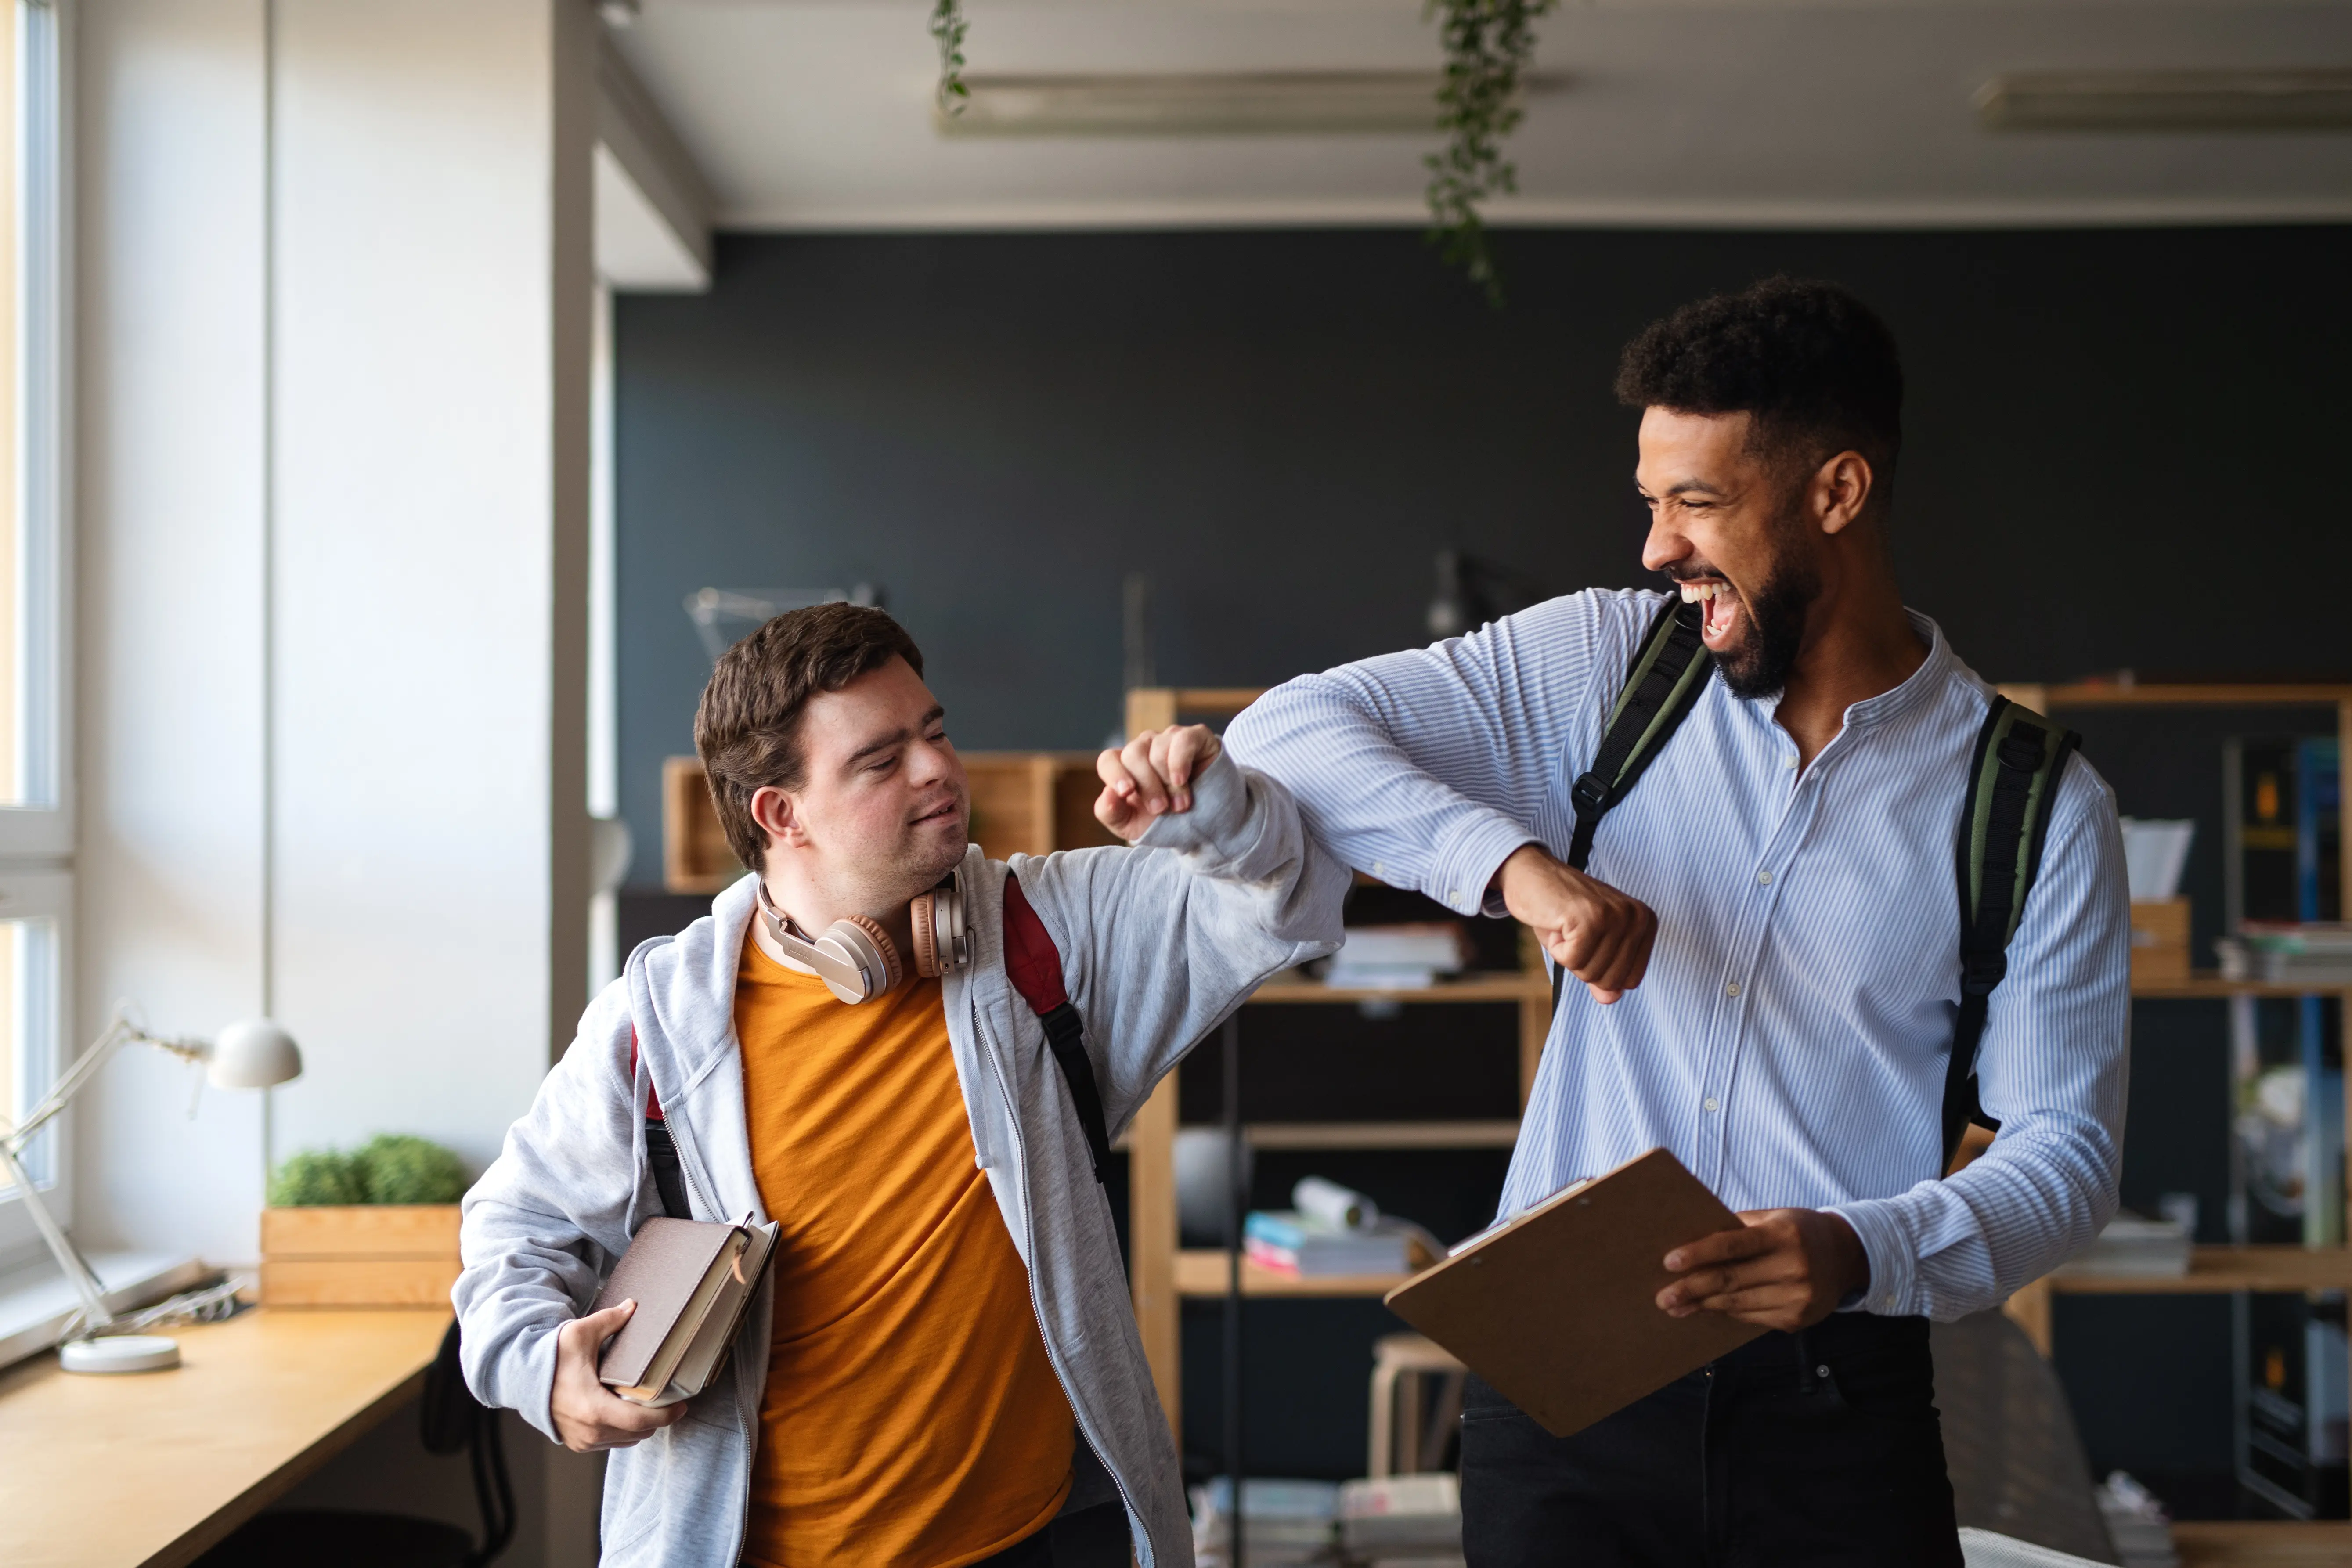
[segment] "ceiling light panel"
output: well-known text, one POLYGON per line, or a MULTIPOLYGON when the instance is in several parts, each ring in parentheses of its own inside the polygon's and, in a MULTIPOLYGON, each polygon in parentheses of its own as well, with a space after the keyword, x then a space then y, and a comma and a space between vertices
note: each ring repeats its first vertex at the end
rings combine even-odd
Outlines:
POLYGON ((2211 132, 2319 132, 2352 129, 2352 68, 2305 68, 2104 72, 2016 72, 1995 77, 1979 89, 1974 100, 1980 121, 1988 129, 2002 131, 2211 132))

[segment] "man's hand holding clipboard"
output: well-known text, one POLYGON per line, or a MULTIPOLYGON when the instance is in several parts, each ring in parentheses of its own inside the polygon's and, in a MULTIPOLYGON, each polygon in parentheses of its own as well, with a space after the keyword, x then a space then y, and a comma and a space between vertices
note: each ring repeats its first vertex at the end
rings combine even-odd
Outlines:
POLYGON ((1456 1356, 1556 1436, 1570 1436, 1776 1327, 1796 1328, 1819 1320, 1837 1304, 1826 1292, 1843 1274, 1838 1235, 1858 1260, 1861 1246, 1843 1222, 1831 1215, 1780 1211, 1744 1223, 1667 1152, 1657 1148, 1598 1178, 1573 1185, 1484 1235, 1388 1294, 1390 1309, 1456 1356), (1807 1220, 1832 1228, 1838 1236, 1811 1234, 1807 1220))

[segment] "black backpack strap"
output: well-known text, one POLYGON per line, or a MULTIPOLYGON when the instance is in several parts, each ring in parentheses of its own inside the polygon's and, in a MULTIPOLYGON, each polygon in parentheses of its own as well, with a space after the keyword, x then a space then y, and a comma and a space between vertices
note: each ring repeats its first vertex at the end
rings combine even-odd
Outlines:
MULTIPOLYGON (((1713 664, 1701 637, 1705 605, 1669 598, 1646 631, 1612 709, 1593 763, 1570 787, 1574 828, 1566 864, 1580 872, 1587 867, 1596 830, 1603 816, 1627 795, 1695 704, 1713 664)), ((1565 972, 1554 964, 1552 1006, 1557 1013, 1564 984, 1565 972)))
MULTIPOLYGON (((643 1125, 645 1133, 646 1163, 652 1173, 664 1215, 687 1220, 692 1217, 679 1156, 656 1093, 648 1084, 643 1125)), ((636 1038, 633 1028, 631 1050, 631 1073, 634 1080, 637 1057, 636 1038)))
POLYGON ((1960 915, 1962 995, 1955 1024, 1941 1110, 1944 1168, 1948 1168, 1969 1121, 1998 1131, 1999 1123, 1986 1115, 1979 1101, 1975 1060, 1989 1011, 1990 997, 2007 973, 2006 950, 2021 920, 2025 900, 2039 868, 2060 776, 2081 737, 2005 699, 1995 695, 1976 742, 1956 843, 1956 877, 1960 915))
POLYGON ((1588 862, 1595 832, 1602 816, 1626 795, 1694 705, 1713 663, 1701 637, 1704 605, 1669 599, 1653 622, 1632 665, 1612 710, 1595 760, 1570 789, 1575 827, 1566 864, 1581 871, 1588 862))

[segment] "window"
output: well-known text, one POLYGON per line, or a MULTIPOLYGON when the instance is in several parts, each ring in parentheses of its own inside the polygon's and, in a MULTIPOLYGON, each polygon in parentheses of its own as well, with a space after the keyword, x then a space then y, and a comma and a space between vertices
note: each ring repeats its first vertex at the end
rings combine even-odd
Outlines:
MULTIPOLYGON (((59 1068, 66 1041, 73 835, 65 626, 67 395, 63 342, 65 255, 61 19, 58 0, 10 0, 0 37, 0 1117, 12 1123, 46 1093, 59 1068)), ((60 1184, 66 1168, 60 1130, 53 1123, 25 1152, 26 1171, 44 1189, 60 1184)), ((21 1205, 8 1201, 11 1183, 0 1174, 0 1255, 13 1254, 34 1235, 21 1205)))

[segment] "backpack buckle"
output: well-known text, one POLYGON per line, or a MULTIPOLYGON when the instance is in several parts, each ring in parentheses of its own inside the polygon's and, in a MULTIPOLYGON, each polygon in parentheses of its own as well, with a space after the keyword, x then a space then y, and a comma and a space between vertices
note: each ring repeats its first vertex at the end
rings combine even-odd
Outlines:
POLYGON ((1611 783, 1597 773, 1586 772, 1574 782, 1570 793, 1570 801, 1578 816, 1596 815, 1604 808, 1611 790, 1611 783))
POLYGON ((1979 997, 1987 995, 2000 984, 2006 973, 2007 961, 2004 950, 1964 953, 1962 963, 1963 974, 1962 981, 1964 995, 1979 997))

